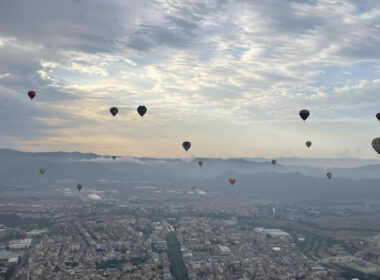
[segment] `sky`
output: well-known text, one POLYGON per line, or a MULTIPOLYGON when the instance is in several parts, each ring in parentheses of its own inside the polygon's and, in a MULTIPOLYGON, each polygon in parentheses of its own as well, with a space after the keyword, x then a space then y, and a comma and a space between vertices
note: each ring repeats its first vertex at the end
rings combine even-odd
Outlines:
POLYGON ((380 136, 380 125, 375 116, 380 110, 380 0, 345 1, 325 0, 138 0, 0 0, 0 147, 29 151, 77 151, 113 155, 163 157, 297 157, 380 158, 371 145, 372 139, 380 136), (303 123, 298 114, 301 109, 309 109, 312 115, 303 123), (140 105, 144 105, 149 109, 142 119, 135 110, 140 105), (188 140, 193 144, 187 154, 182 147, 182 142, 188 140), (113 105, 119 108, 118 116, 112 117, 109 110, 113 105), (35 90, 37 95, 32 101, 26 96, 29 90, 35 90), (312 147, 308 150, 304 143, 312 140, 312 147))

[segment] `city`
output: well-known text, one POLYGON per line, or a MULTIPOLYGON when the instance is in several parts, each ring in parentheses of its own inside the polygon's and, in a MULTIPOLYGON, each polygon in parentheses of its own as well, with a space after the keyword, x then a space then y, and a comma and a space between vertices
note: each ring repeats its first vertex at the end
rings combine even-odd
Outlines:
MULTIPOLYGON (((0 217, 10 224, 22 223, 21 227, 1 226, 1 270, 4 279, 182 279, 344 279, 345 268, 357 266, 367 267, 374 277, 361 279, 374 279, 380 273, 380 263, 376 261, 379 251, 372 252, 372 259, 358 258, 341 248, 340 252, 333 257, 316 258, 303 249, 302 243, 306 243, 304 229, 299 226, 311 215, 315 219, 328 216, 314 210, 296 209, 283 206, 276 209, 270 201, 244 199, 238 196, 230 200, 200 191, 182 191, 178 189, 152 192, 150 188, 139 188, 131 198, 125 189, 104 191, 88 189, 80 193, 64 188, 55 191, 65 195, 50 201, 18 204, 2 202, 0 206, 0 217), (94 199, 94 193, 101 195, 102 199, 94 199)), ((369 239, 362 238, 354 242, 369 242, 369 239)))
POLYGON ((380 280, 380 0, 33 0, 0 0, 0 280, 380 280))

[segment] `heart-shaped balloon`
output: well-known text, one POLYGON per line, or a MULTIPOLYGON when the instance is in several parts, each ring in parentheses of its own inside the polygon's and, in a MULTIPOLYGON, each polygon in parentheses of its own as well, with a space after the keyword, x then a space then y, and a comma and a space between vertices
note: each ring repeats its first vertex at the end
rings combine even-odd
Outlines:
POLYGON ((234 185, 236 181, 236 179, 229 179, 229 183, 232 185, 234 185))

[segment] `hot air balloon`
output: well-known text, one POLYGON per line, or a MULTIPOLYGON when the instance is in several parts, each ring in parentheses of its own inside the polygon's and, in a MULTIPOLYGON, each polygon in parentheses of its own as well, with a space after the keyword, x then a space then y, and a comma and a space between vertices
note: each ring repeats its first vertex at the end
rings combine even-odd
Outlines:
POLYGON ((380 121, 380 112, 376 114, 376 118, 380 121))
POLYGON ((28 96, 31 98, 29 99, 33 99, 36 95, 35 91, 28 91, 28 96))
POLYGON ((42 176, 46 171, 46 169, 44 168, 40 168, 39 171, 42 176))
POLYGON ((330 172, 329 171, 326 175, 329 180, 332 178, 332 173, 330 172))
POLYGON ((82 184, 77 184, 77 186, 76 187, 79 192, 80 192, 83 187, 82 184))
POLYGON ((235 184, 236 180, 237 179, 229 179, 229 183, 233 186, 235 184))
POLYGON ((275 165, 276 165, 276 160, 274 159, 272 159, 272 164, 275 165))
POLYGON ((141 117, 143 117, 147 111, 147 108, 144 106, 139 106, 137 109, 137 111, 141 117))
POLYGON ((25 239, 27 237, 27 233, 25 232, 19 232, 19 236, 23 239, 25 239))
POLYGON ((194 185, 192 185, 191 189, 194 191, 196 188, 196 186, 194 185))
POLYGON ((203 161, 199 161, 198 163, 201 168, 203 165, 203 161))
POLYGON ((185 143, 184 141, 182 145, 183 147, 187 152, 190 148, 191 146, 191 143, 188 141, 185 141, 185 143))
POLYGON ((312 144, 312 142, 310 141, 306 141, 306 143, 305 143, 308 148, 310 148, 310 147, 312 144))
POLYGON ((309 116, 310 114, 309 110, 304 109, 300 111, 299 114, 301 118, 305 121, 309 116))
POLYGON ((114 116, 118 113, 118 108, 115 107, 111 107, 110 109, 110 113, 114 116))
POLYGON ((112 156, 112 159, 115 160, 116 158, 116 156, 112 156))
POLYGON ((373 139, 372 144, 372 146, 376 152, 380 154, 380 137, 373 139))

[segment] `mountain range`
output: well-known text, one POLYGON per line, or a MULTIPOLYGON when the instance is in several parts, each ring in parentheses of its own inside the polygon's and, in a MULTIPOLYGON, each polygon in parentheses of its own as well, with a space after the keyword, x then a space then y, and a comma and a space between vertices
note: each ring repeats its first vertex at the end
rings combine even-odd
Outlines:
POLYGON ((61 152, 32 153, 0 148, 0 191, 2 186, 17 185, 43 186, 47 187, 62 182, 91 184, 95 182, 118 182, 125 186, 135 184, 153 184, 166 188, 171 187, 188 188, 192 185, 196 185, 208 192, 223 192, 227 194, 237 190, 241 193, 249 195, 257 195, 264 198, 289 199, 295 200, 326 199, 380 199, 380 159, 377 165, 374 160, 348 159, 310 159, 312 164, 304 164, 309 160, 304 158, 279 158, 276 165, 272 165, 271 159, 257 158, 195 158, 186 160, 165 158, 149 158, 121 157, 117 156, 114 161, 110 155, 103 156, 91 153, 85 153, 75 152, 71 153, 61 152), (227 181, 231 178, 235 178, 237 182, 232 188, 227 181), (333 172, 333 177, 330 181, 326 177, 327 172, 333 172), (43 176, 38 172, 41 167, 46 168, 46 172, 43 176), (197 163, 201 160, 205 163, 201 168, 197 163), (335 163, 327 168, 326 162, 335 163), (349 161, 341 167, 339 163, 349 161))

